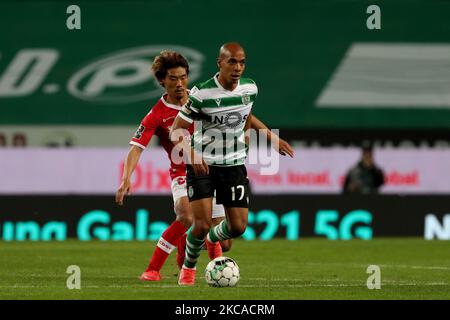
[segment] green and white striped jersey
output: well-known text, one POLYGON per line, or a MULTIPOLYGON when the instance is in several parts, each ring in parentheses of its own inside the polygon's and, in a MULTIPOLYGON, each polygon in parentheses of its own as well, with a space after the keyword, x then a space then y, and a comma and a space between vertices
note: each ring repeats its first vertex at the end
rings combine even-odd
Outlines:
POLYGON ((237 87, 232 91, 227 90, 222 87, 218 80, 218 73, 214 77, 192 88, 190 92, 189 101, 179 112, 179 116, 185 120, 191 123, 195 121, 194 133, 191 140, 191 144, 198 152, 202 154, 203 158, 208 165, 223 166, 234 166, 244 164, 247 154, 247 147, 245 143, 245 138, 244 129, 246 120, 250 113, 258 92, 257 86, 254 81, 248 78, 241 78, 237 87))

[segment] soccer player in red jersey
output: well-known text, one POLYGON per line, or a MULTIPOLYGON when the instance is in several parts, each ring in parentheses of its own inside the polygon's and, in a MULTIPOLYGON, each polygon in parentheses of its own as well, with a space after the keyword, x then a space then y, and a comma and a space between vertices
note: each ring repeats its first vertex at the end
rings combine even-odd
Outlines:
MULTIPOLYGON (((172 192, 176 217, 175 221, 164 231, 159 240, 146 271, 141 275, 140 280, 157 281, 161 279, 160 270, 171 252, 177 247, 177 264, 181 269, 184 259, 184 249, 186 241, 186 232, 192 223, 193 216, 187 195, 186 180, 186 167, 184 163, 178 163, 171 158, 172 150, 174 146, 169 137, 169 132, 174 120, 184 104, 188 101, 188 84, 189 64, 181 54, 170 51, 163 51, 154 59, 152 70, 154 75, 166 92, 143 119, 130 143, 132 145, 125 162, 121 185, 116 194, 116 203, 123 205, 124 195, 130 194, 131 176, 143 151, 147 146, 153 135, 157 135, 163 148, 167 153, 171 164, 169 172, 172 180, 172 192)), ((222 250, 227 251, 231 246, 231 240, 213 244, 206 241, 209 259, 213 259, 222 255, 222 250)), ((225 218, 225 214, 223 206, 214 203, 212 212, 213 224, 217 224, 225 218)), ((279 148, 278 152, 292 154, 292 149, 288 143, 279 138, 279 148)), ((252 127, 256 129, 268 129, 265 125, 253 116, 252 127)), ((268 131, 267 137, 271 139, 274 134, 268 131)), ((193 133, 193 125, 188 132, 193 133)))

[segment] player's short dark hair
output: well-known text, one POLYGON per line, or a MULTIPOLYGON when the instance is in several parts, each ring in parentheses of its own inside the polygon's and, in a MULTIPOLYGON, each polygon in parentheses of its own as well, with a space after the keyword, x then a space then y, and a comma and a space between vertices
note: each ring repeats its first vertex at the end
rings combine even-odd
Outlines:
POLYGON ((180 67, 184 68, 189 76, 189 66, 187 60, 179 53, 173 51, 165 50, 160 52, 160 54, 156 56, 153 62, 152 66, 152 70, 155 77, 161 85, 161 82, 166 76, 169 69, 180 67))

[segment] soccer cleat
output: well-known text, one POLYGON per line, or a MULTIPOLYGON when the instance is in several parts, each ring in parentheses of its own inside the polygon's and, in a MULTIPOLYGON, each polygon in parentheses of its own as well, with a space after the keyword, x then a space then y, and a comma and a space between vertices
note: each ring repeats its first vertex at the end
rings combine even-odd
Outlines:
POLYGON ((143 281, 159 281, 161 280, 161 276, 159 271, 153 270, 148 270, 150 271, 146 271, 140 276, 140 280, 143 281))
POLYGON ((183 266, 180 271, 180 275, 179 277, 178 284, 182 286, 193 286, 195 282, 195 279, 196 269, 193 269, 187 268, 184 266, 183 266))
POLYGON ((209 259, 212 260, 223 255, 222 249, 219 241, 214 243, 210 242, 206 239, 205 242, 207 248, 208 254, 209 259))

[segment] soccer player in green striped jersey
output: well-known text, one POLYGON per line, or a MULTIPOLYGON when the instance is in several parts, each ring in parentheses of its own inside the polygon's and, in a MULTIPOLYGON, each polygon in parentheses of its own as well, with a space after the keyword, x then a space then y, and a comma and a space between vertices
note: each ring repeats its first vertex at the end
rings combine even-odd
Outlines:
POLYGON ((193 285, 195 281, 195 266, 201 250, 205 241, 214 242, 235 238, 243 234, 247 226, 248 206, 248 181, 246 169, 244 164, 247 153, 247 144, 245 132, 250 126, 251 110, 258 92, 258 88, 253 80, 241 77, 245 69, 245 51, 238 43, 227 43, 221 47, 217 63, 220 71, 209 80, 195 87, 191 91, 188 103, 182 108, 174 122, 171 133, 171 138, 174 143, 180 142, 183 146, 183 150, 190 150, 183 153, 187 167, 187 174, 188 196, 194 216, 193 227, 188 231, 185 261, 178 280, 179 285, 193 285), (211 217, 210 213, 214 192, 216 192, 216 201, 225 207, 226 219, 212 229, 211 217), (179 129, 185 129, 197 120, 191 142, 191 149, 187 146, 185 140, 177 139, 185 134, 173 134, 179 129))
POLYGON ((244 128, 248 118, 250 121, 252 106, 256 98, 258 90, 254 80, 241 78, 238 85, 232 90, 226 89, 219 81, 220 73, 209 80, 193 88, 190 93, 190 101, 188 105, 180 111, 179 115, 184 121, 191 122, 197 116, 203 116, 204 120, 195 129, 192 139, 192 144, 197 151, 202 154, 203 158, 208 165, 227 166, 243 165, 245 161, 247 148, 246 148, 244 128))

